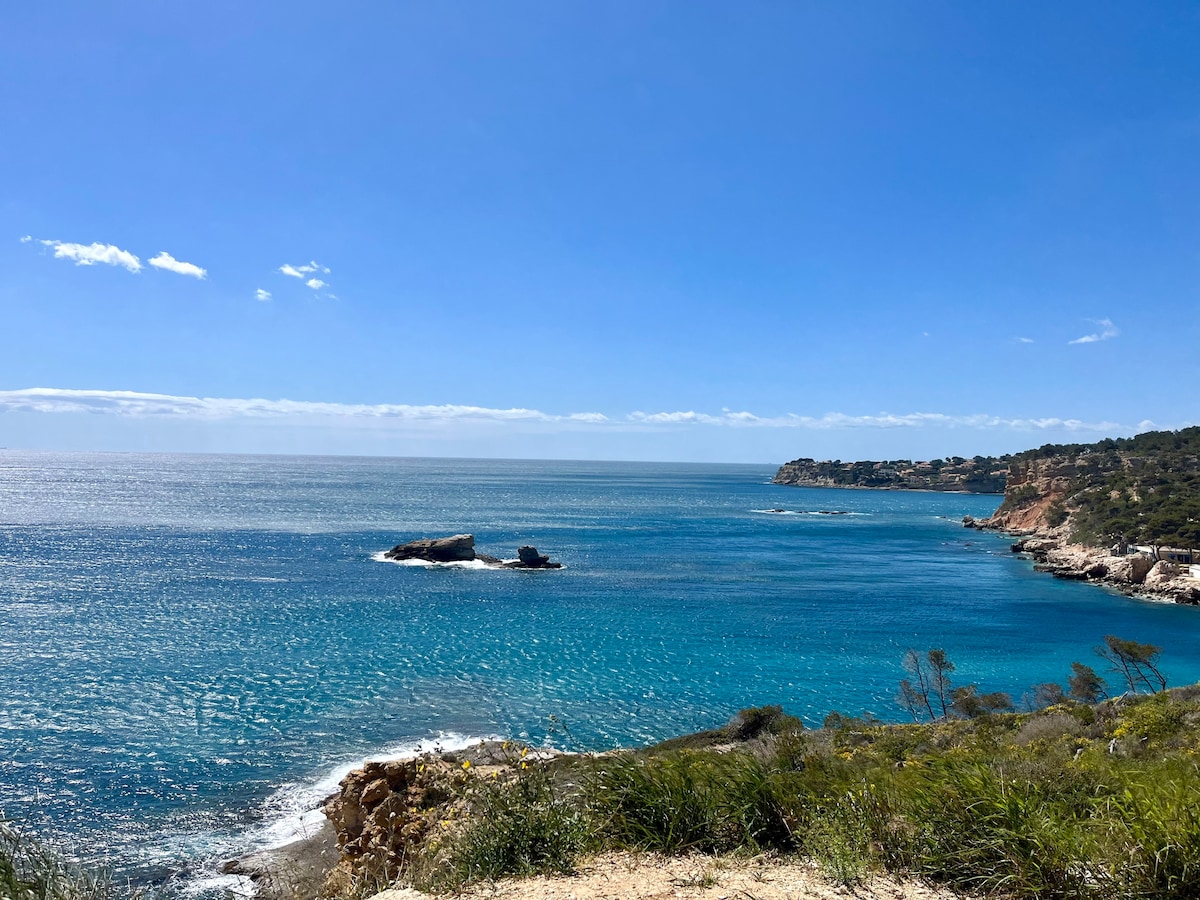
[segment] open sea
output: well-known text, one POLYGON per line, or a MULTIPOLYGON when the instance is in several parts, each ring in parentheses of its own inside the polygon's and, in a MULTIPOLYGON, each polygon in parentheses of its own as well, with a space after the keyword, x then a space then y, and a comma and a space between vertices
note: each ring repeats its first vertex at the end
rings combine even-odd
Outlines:
POLYGON ((1200 609, 1131 600, 1097 587, 1051 579, 1010 553, 1004 536, 964 530, 959 519, 994 512, 999 496, 793 488, 769 484, 774 466, 243 456, 36 453, 0 451, 0 814, 24 828, 138 882, 182 876, 187 884, 212 887, 221 858, 281 842, 314 826, 313 808, 355 762, 498 735, 582 750, 644 743, 724 723, 741 707, 775 703, 817 725, 830 710, 900 720, 894 697, 905 649, 943 647, 957 666, 955 680, 1021 697, 1034 683, 1065 679, 1072 659, 1100 665, 1091 650, 1108 633, 1164 646, 1163 667, 1174 685, 1200 680, 1200 609), (561 571, 523 571, 401 565, 377 561, 378 552, 411 538, 473 532, 478 551, 509 558, 526 543, 566 565, 561 571))

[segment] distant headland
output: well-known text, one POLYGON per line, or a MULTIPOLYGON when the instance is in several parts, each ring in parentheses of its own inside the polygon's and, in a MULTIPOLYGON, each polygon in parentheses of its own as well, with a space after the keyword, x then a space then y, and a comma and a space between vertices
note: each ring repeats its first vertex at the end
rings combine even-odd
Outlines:
POLYGON ((776 484, 811 487, 843 487, 900 490, 925 490, 996 494, 1004 493, 1010 457, 976 456, 972 458, 952 457, 927 461, 897 460, 844 462, 840 460, 819 461, 809 458, 796 459, 781 466, 773 479, 776 484))
POLYGON ((1039 448, 1000 457, 947 458, 923 462, 904 460, 846 462, 799 459, 782 465, 772 481, 779 485, 1004 493, 1003 501, 992 516, 978 520, 967 516, 965 526, 1009 533, 1020 538, 1011 549, 1033 556, 1037 569, 1065 578, 1102 583, 1132 595, 1200 606, 1200 426, 1174 431, 1147 432, 1130 438, 1108 439, 1090 444, 1043 445, 1039 448))

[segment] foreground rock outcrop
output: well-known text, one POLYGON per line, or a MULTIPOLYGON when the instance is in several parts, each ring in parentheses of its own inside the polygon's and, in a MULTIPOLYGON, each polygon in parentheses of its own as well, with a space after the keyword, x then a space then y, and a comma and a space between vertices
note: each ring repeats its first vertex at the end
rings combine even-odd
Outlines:
POLYGON ((496 568, 524 569, 553 569, 562 568, 562 564, 551 560, 547 555, 540 554, 536 547, 526 545, 519 548, 517 559, 506 560, 476 552, 473 534, 460 534, 438 538, 424 538, 397 545, 383 554, 385 559, 393 561, 416 560, 434 563, 446 563, 479 561, 496 568))
POLYGON ((351 772, 342 780, 338 792, 326 800, 324 811, 334 831, 340 859, 325 881, 326 895, 349 895, 358 885, 389 882, 397 879, 432 832, 459 814, 463 789, 470 775, 469 771, 443 757, 430 754, 418 758, 366 763, 363 768, 351 772))

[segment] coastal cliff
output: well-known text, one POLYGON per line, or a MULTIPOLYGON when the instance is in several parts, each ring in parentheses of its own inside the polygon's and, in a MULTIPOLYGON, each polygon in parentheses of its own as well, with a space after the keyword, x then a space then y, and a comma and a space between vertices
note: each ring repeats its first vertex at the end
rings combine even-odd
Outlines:
POLYGON ((1007 457, 991 457, 977 456, 970 459, 955 457, 925 461, 897 460, 844 462, 840 460, 820 461, 809 458, 799 458, 781 466, 772 480, 776 484, 809 487, 841 487, 904 490, 925 490, 976 493, 1000 493, 1004 491, 1008 472, 1007 457))
POLYGON ((1181 547, 1200 546, 1200 426, 1173 432, 1149 432, 1127 439, 1109 440, 1087 445, 1049 445, 1011 457, 1004 501, 986 525, 1005 531, 1045 531, 1059 528, 1072 542, 1093 546, 1120 541, 1181 547))
POLYGON ((1176 432, 1150 432, 1128 439, 1108 440, 1088 445, 1049 445, 1010 457, 1004 501, 989 519, 964 521, 969 526, 1007 532, 1022 538, 1013 544, 1013 551, 1031 554, 1037 569, 1064 578, 1102 582, 1129 594, 1189 604, 1200 604, 1200 579, 1190 577, 1190 567, 1178 564, 1196 562, 1194 547, 1200 544, 1200 427, 1176 432))

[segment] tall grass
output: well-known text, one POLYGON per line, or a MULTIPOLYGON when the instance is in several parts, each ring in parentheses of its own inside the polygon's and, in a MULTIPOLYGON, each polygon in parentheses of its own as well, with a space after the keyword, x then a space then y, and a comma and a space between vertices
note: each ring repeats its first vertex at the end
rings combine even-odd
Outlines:
POLYGON ((24 836, 8 822, 0 821, 0 900, 109 900, 117 895, 105 873, 85 870, 66 861, 59 853, 39 842, 24 836))
POLYGON ((792 849, 792 829, 779 799, 773 774, 758 758, 747 754, 684 750, 657 756, 619 758, 599 768, 590 783, 587 796, 600 833, 618 845, 676 853, 688 851, 719 853, 740 849, 792 849))

